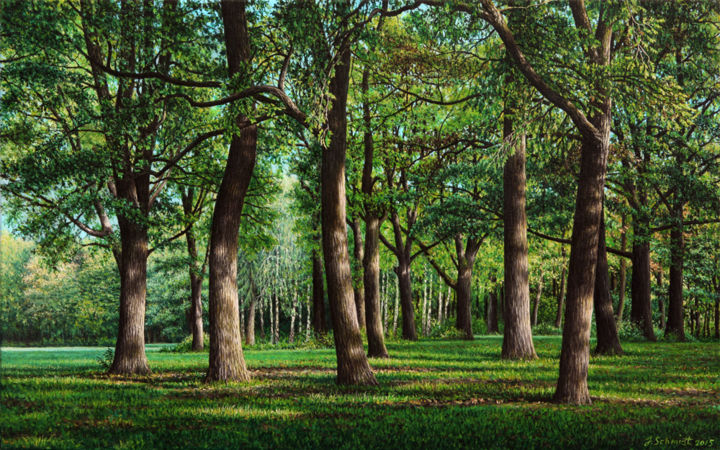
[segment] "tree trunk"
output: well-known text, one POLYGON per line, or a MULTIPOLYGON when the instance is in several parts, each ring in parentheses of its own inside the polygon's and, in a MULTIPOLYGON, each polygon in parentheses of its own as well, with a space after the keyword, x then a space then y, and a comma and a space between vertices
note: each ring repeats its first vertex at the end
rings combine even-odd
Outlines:
POLYGON ((670 235, 671 262, 669 276, 668 299, 668 313, 665 331, 665 335, 675 335, 678 340, 685 341, 684 321, 683 290, 684 241, 682 220, 683 216, 682 205, 680 204, 672 209, 674 218, 677 222, 671 230, 670 235))
POLYGON ((714 281, 715 291, 714 313, 715 335, 715 339, 720 339, 720 279, 716 279, 715 283, 714 281))
POLYGON ((526 231, 527 227, 525 204, 526 179, 525 174, 525 134, 516 135, 513 131, 512 110, 508 108, 504 121, 504 138, 508 141, 514 140, 514 154, 509 157, 504 168, 504 216, 504 262, 505 274, 504 331, 502 359, 533 359, 537 357, 535 351, 531 332, 528 268, 528 248, 526 231))
POLYGON ((488 311, 487 315, 488 317, 487 328, 489 334, 499 332, 497 308, 497 293, 492 289, 489 293, 488 306, 488 311))
POLYGON ((354 240, 353 254, 356 269, 353 275, 353 287, 354 297, 358 322, 361 330, 366 328, 366 312, 365 291, 363 285, 363 280, 364 276, 361 267, 363 267, 364 253, 362 237, 360 229, 360 223, 356 218, 351 223, 351 229, 353 230, 354 240))
POLYGON ((202 278, 196 274, 191 273, 190 277, 191 285, 191 319, 192 325, 191 329, 192 335, 192 351, 202 351, 204 347, 204 335, 202 313, 202 298, 201 294, 202 278))
POLYGON ((145 314, 148 244, 147 228, 143 224, 139 224, 124 216, 118 214, 118 223, 120 231, 121 246, 119 270, 120 274, 120 309, 119 326, 113 362, 107 373, 119 375, 142 375, 150 373, 148 362, 145 351, 145 314))
MULTIPOLYGON (((658 305, 660 317, 660 321, 659 323, 660 329, 666 329, 665 308, 665 303, 663 299, 662 295, 658 295, 658 305)), ((656 272, 656 283, 658 288, 658 292, 661 292, 662 288, 662 268, 658 268, 660 269, 656 272)))
POLYGON ((384 341, 384 334, 380 306, 380 284, 379 234, 380 222, 378 217, 371 213, 367 213, 365 239, 365 247, 363 263, 364 277, 363 281, 368 345, 368 357, 389 357, 384 341))
POLYGON ((393 335, 396 335, 397 326, 399 309, 399 279, 397 276, 396 279, 395 291, 394 300, 394 305, 393 322, 393 326, 392 331, 393 335))
POLYGON ((565 318, 561 351, 559 376, 554 400, 561 403, 582 404, 591 403, 587 382, 590 337, 599 235, 599 230, 602 214, 602 203, 609 144, 609 136, 611 121, 611 101, 606 99, 593 123, 599 131, 599 135, 582 136, 580 169, 571 243, 565 318))
POLYGON ((594 304, 596 324, 597 343, 594 353, 608 355, 619 355, 623 354, 618 334, 612 306, 612 300, 610 292, 606 246, 605 225, 604 217, 601 214, 600 228, 598 242, 598 251, 596 269, 596 275, 594 293, 594 304))
POLYGON ((558 297, 557 298, 557 308, 555 322, 555 327, 558 328, 562 325, 562 318, 564 302, 565 298, 566 280, 565 281, 567 267, 565 258, 566 254, 565 247, 561 246, 561 252, 562 266, 558 297))
POLYGON ((631 321, 641 328, 646 339, 653 341, 655 340, 652 322, 650 282, 650 249, 649 242, 645 241, 633 243, 632 260, 631 295, 632 299, 631 310, 631 321))
POLYGON ((313 316, 312 323, 315 334, 325 334, 327 331, 325 320, 324 286, 322 262, 321 257, 317 250, 313 249, 312 254, 312 281, 313 297, 312 301, 313 305, 313 316))
MULTIPOLYGON (((237 264, 238 234, 244 201, 256 161, 257 126, 248 124, 244 117, 238 117, 237 122, 245 127, 232 137, 224 174, 216 199, 211 226, 209 265, 209 305, 210 341, 209 364, 206 381, 245 381, 250 379, 243 356, 239 321, 239 310, 237 286, 237 264)), ((250 62, 251 55, 245 13, 245 2, 225 1, 221 2, 229 76, 245 71, 244 65, 250 62)))
POLYGON ((412 299, 412 292, 410 272, 410 264, 409 257, 403 255, 398 258, 398 265, 395 269, 399 282, 399 293, 402 316, 402 338, 408 340, 416 341, 418 338, 417 332, 415 326, 414 311, 414 307, 412 299))
MULTIPOLYGON (((190 285, 191 289, 189 323, 192 336, 192 351, 202 351, 204 346, 203 339, 202 300, 201 294, 202 284, 202 273, 198 266, 198 258, 197 245, 193 225, 189 224, 186 234, 186 241, 189 258, 189 269, 190 285)), ((187 192, 182 192, 182 197, 183 211, 186 219, 192 220, 194 192, 191 187, 187 192)))
POLYGON ((255 322, 257 299, 257 287, 252 272, 252 267, 249 271, 250 293, 250 302, 248 308, 248 317, 246 323, 245 341, 246 345, 255 345, 255 322))
POLYGON ((345 173, 347 121, 346 108, 351 58, 349 44, 344 43, 339 51, 339 60, 330 83, 330 93, 333 98, 328 116, 328 125, 330 133, 330 142, 328 148, 323 149, 321 169, 321 214, 323 251, 337 362, 337 383, 343 385, 377 385, 376 381, 365 354, 354 301, 349 257, 347 245, 345 173))
MULTIPOLYGON (((619 325, 623 318, 625 300, 627 265, 626 258, 622 257, 620 261, 620 278, 618 295, 619 293, 619 299, 616 320, 619 325)), ((625 216, 623 213, 621 224, 622 228, 621 239, 621 249, 624 253, 627 247, 627 236, 625 226, 625 216)))
POLYGON ((297 301, 298 295, 296 290, 293 295, 293 299, 291 309, 291 317, 289 335, 288 339, 289 343, 293 343, 295 336, 295 323, 296 319, 297 301))
POLYGON ((542 296, 543 288, 543 274, 541 271, 537 294, 533 305, 532 326, 537 326, 537 318, 540 301, 542 296))
POLYGON ((456 287, 457 305, 456 328, 463 332, 463 339, 468 340, 473 340, 474 338, 472 331, 471 316, 471 285, 472 269, 466 264, 462 264, 458 269, 458 277, 456 287))

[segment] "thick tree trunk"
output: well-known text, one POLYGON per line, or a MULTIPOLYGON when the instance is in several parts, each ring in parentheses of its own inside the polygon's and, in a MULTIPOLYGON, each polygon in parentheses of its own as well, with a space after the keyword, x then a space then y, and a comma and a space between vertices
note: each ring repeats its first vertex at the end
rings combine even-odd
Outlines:
POLYGON ((323 270, 321 257, 317 250, 313 249, 312 254, 312 265, 313 313, 312 323, 315 334, 325 334, 327 331, 325 320, 325 312, 323 270))
POLYGON ((566 254, 565 247, 562 245, 561 250, 562 266, 558 297, 557 298, 557 308, 555 322, 555 327, 558 328, 560 327, 562 323, 563 309, 565 297, 566 281, 566 269, 567 267, 565 258, 566 254))
POLYGON ((331 138, 328 148, 323 149, 321 169, 321 214, 323 251, 337 362, 337 383, 343 385, 377 385, 376 381, 365 354, 354 301, 347 241, 345 173, 347 119, 346 111, 351 55, 349 44, 344 44, 339 53, 340 57, 330 84, 330 92, 333 98, 328 117, 328 124, 331 138))
POLYGON ((593 122, 600 135, 583 136, 578 187, 572 234, 566 305, 558 382, 554 400, 561 403, 582 404, 591 403, 587 382, 590 337, 600 223, 602 215, 602 203, 609 144, 609 136, 611 117, 611 102, 607 99, 602 106, 602 110, 593 122))
POLYGON ((684 320, 683 289, 684 242, 682 219, 682 204, 677 207, 673 208, 674 218, 677 222, 670 233, 671 262, 669 276, 668 299, 668 313, 665 331, 665 335, 675 335, 677 340, 685 341, 684 320))
POLYGON ((526 206, 525 193, 526 188, 525 165, 525 134, 515 135, 513 131, 512 111, 507 111, 504 121, 504 139, 514 141, 514 154, 509 157, 505 165, 503 182, 504 188, 504 242, 505 298, 503 315, 504 323, 504 336, 502 348, 502 359, 532 359, 536 358, 531 329, 528 269, 528 255, 526 206))
POLYGON ((609 284, 604 217, 601 216, 600 230, 598 241, 598 251, 596 269, 596 275, 594 293, 594 305, 596 322, 597 344, 594 353, 608 355, 619 355, 623 354, 618 334, 612 306, 612 301, 609 284))
POLYGON ((147 228, 142 224, 137 224, 131 219, 118 215, 118 223, 120 231, 121 247, 119 270, 120 274, 120 312, 118 333, 113 362, 108 372, 117 375, 144 375, 150 372, 145 350, 145 314, 148 244, 147 228))
POLYGON ((389 357, 384 341, 384 334, 380 306, 380 283, 379 235, 380 219, 372 213, 367 213, 366 221, 365 246, 363 263, 364 275, 364 291, 368 347, 368 357, 389 357))
POLYGON ((418 340, 418 335, 415 327, 414 312, 414 307, 412 299, 412 292, 410 272, 410 264, 409 257, 402 256, 398 258, 398 265, 395 269, 399 282, 399 290, 400 304, 402 316, 402 338, 408 340, 418 340))
MULTIPOLYGON (((257 126, 249 125, 244 117, 238 117, 237 121, 244 128, 232 137, 224 174, 216 199, 211 226, 209 265, 209 308, 210 342, 209 365, 205 381, 245 381, 250 379, 243 356, 239 321, 239 310, 237 286, 237 264, 238 234, 245 196, 254 169, 256 158, 257 126)), ((249 62, 251 57, 244 2, 235 2, 227 0, 221 3, 229 75, 232 76, 244 70, 243 66, 249 62)))
POLYGON ((652 323, 650 277, 650 249, 649 242, 646 241, 633 243, 632 259, 631 294, 632 299, 631 310, 631 321, 641 328, 646 339, 652 341, 656 341, 652 323))
POLYGON ((363 280, 364 276, 362 271, 364 256, 363 242, 360 227, 360 222, 356 219, 351 220, 351 228, 353 232, 354 238, 353 254, 356 269, 353 274, 353 290, 357 317, 360 329, 365 329, 366 325, 366 314, 365 291, 363 285, 363 280))
POLYGON ((242 207, 255 163, 257 131, 253 125, 242 130, 240 136, 234 136, 231 143, 225 173, 217 196, 211 228, 209 264, 210 359, 206 381, 245 381, 250 378, 243 356, 239 323, 239 310, 237 286, 237 264, 238 232, 240 224, 242 207))

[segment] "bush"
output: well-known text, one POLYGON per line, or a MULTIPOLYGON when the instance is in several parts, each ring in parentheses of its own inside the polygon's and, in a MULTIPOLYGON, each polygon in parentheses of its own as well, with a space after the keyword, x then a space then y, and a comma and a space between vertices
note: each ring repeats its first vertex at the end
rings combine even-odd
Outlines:
MULTIPOLYGON (((180 353, 193 352, 192 348, 193 336, 189 335, 190 336, 185 337, 182 341, 174 346, 165 347, 161 351, 173 352, 180 353)), ((210 338, 208 334, 204 332, 203 337, 203 351, 208 351, 210 343, 210 338)))
POLYGON ((534 327, 532 331, 534 335, 562 335, 562 328, 556 328, 554 325, 546 323, 540 323, 534 327))
POLYGON ((453 320, 448 320, 441 324, 437 324, 432 327, 429 337, 433 338, 442 339, 451 339, 451 340, 464 338, 465 335, 463 331, 456 329, 453 320))
MULTIPOLYGON (((332 332, 321 335, 311 334, 310 339, 305 340, 304 334, 296 336, 295 341, 291 344, 285 336, 281 336, 278 344, 273 344, 268 341, 261 342, 258 338, 254 345, 248 346, 244 345, 242 347, 257 350, 282 349, 321 349, 334 348, 334 340, 332 332)), ((174 346, 165 347, 160 352, 166 352, 183 353, 192 352, 192 334, 174 346)), ((209 351, 210 340, 209 335, 205 332, 203 345, 204 343, 203 351, 209 351)))
POLYGON ((104 372, 107 372, 110 368, 113 362, 114 358, 114 348, 107 348, 103 354, 96 359, 98 363, 104 372))
POLYGON ((619 323, 618 330, 618 335, 621 340, 634 341, 644 341, 645 338, 641 329, 635 324, 631 321, 625 320, 619 323))

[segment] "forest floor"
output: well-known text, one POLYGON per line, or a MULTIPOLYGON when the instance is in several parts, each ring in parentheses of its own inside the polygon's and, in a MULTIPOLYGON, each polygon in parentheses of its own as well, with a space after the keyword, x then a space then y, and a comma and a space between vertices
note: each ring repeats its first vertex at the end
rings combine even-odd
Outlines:
POLYGON ((535 337, 538 359, 530 362, 510 362, 500 360, 501 336, 483 336, 471 342, 439 340, 412 343, 389 341, 390 360, 371 359, 380 386, 363 388, 342 388, 334 384, 334 350, 248 350, 245 355, 253 377, 250 383, 205 385, 202 380, 207 361, 207 353, 163 353, 160 346, 147 346, 153 374, 147 377, 123 378, 104 376, 97 360, 106 348, 2 348, 2 390, 0 394, 0 433, 3 447, 97 448, 102 447, 131 448, 185 447, 196 448, 407 448, 422 449, 467 447, 476 448, 720 448, 720 346, 717 342, 693 343, 624 343, 625 357, 591 357, 589 385, 594 404, 582 407, 557 405, 550 402, 556 383, 560 337, 535 337))

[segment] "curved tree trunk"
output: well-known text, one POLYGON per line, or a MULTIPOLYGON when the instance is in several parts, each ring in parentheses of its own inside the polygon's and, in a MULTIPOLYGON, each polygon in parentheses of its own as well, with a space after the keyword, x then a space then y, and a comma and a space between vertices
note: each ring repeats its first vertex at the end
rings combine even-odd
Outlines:
POLYGON ((325 320, 325 312, 323 270, 321 257, 317 250, 313 249, 312 254, 312 278, 313 300, 313 312, 312 323, 315 334, 325 334, 327 331, 325 320))
POLYGON ((604 217, 601 216, 601 220, 598 243, 598 250, 594 296, 594 305, 596 322, 597 344, 594 353, 608 355, 619 355, 623 354, 617 330, 616 324, 613 312, 608 275, 608 265, 606 249, 605 228, 604 217))
MULTIPOLYGON (((247 119, 238 116, 238 123, 245 128, 232 137, 223 178, 216 198, 211 227, 209 263, 209 314, 210 342, 209 365, 205 381, 246 381, 250 378, 243 355, 239 319, 239 308, 237 286, 237 264, 238 234, 244 200, 254 169, 256 158, 257 126, 247 124, 247 119)), ((241 72, 243 65, 249 62, 251 57, 245 12, 245 2, 236 2, 225 0, 221 4, 229 72, 231 76, 241 72)))
POLYGON ((590 337, 600 224, 602 215, 602 203, 609 144, 609 136, 611 121, 611 101, 606 99, 593 123, 599 132, 597 136, 583 136, 578 187, 572 234, 565 317, 560 362, 559 376, 554 400, 561 403, 582 404, 591 403, 587 382, 590 337))
POLYGON ((525 207, 526 203, 525 196, 526 185, 525 170, 525 135, 514 136, 510 109, 504 118, 504 139, 515 140, 514 154, 509 157, 505 165, 503 182, 504 190, 504 257, 505 279, 505 298, 503 314, 504 324, 504 336, 502 348, 502 359, 536 359, 531 330, 528 267, 527 221, 525 207))
MULTIPOLYGON (((148 244, 147 228, 143 224, 138 224, 126 217, 118 214, 118 223, 120 231, 121 246, 119 270, 120 274, 120 309, 119 326, 113 362, 107 373, 121 375, 148 374, 150 371, 145 351, 145 314, 148 244)), ((125 189, 121 186, 128 183, 122 183, 117 188, 125 189)))
POLYGON ((365 249, 363 262, 364 274, 364 294, 366 309, 368 348, 368 357, 389 357, 384 341, 384 334, 380 308, 380 282, 379 236, 380 220, 375 214, 368 213, 366 220, 365 249))
POLYGON ((345 173, 347 118, 346 111, 351 55, 349 44, 345 44, 340 50, 340 58, 330 85, 330 92, 333 97, 331 108, 328 114, 328 124, 331 136, 328 148, 323 149, 321 169, 321 191, 322 241, 328 292, 337 360, 337 383, 343 385, 376 385, 377 383, 364 351, 354 300, 347 240, 345 173))
POLYGON ((671 229, 670 236, 671 259, 668 294, 669 299, 667 323, 666 324, 665 335, 674 335, 681 341, 685 341, 684 320, 683 290, 684 239, 682 231, 683 227, 682 222, 682 205, 678 204, 673 210, 674 219, 679 222, 671 229))

